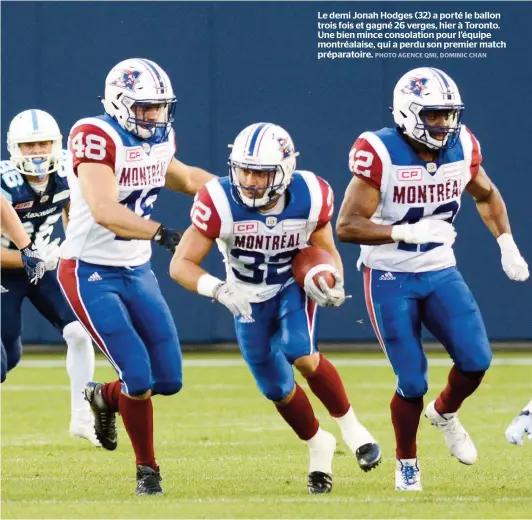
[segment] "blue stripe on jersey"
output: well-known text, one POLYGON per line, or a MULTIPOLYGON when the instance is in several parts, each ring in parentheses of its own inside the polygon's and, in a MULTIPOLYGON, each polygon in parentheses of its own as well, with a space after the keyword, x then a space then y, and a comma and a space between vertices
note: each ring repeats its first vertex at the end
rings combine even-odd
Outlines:
POLYGON ((34 109, 30 110, 32 119, 33 130, 38 130, 38 123, 37 114, 36 110, 32 110, 34 109))
POLYGON ((254 155, 255 148, 257 140, 262 129, 266 126, 267 126, 267 123, 260 123, 256 128, 252 137, 251 142, 249 146, 249 155, 254 155))
POLYGON ((149 67, 154 73, 159 81, 160 89, 161 87, 161 93, 164 94, 165 92, 165 86, 162 77, 156 67, 154 67, 152 63, 147 60, 143 59, 140 59, 143 63, 149 67))

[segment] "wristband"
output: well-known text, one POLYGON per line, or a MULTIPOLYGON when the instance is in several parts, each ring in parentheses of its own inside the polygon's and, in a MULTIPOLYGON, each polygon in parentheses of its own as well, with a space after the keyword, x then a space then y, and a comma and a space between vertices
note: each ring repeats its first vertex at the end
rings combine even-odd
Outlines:
POLYGON ((224 283, 223 281, 209 274, 204 274, 198 279, 197 286, 197 290, 198 294, 212 298, 214 298, 214 294, 217 287, 224 283))

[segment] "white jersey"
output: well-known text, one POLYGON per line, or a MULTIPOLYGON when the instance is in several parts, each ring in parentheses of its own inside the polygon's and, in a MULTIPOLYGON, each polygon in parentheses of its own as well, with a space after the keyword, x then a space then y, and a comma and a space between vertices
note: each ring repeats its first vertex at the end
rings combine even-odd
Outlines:
MULTIPOLYGON (((352 173, 380 190, 380 203, 370 220, 375 223, 389 225, 418 222, 422 219, 438 219, 452 222, 460 208, 462 194, 467 185, 477 175, 482 159, 480 145, 472 133, 463 124, 458 140, 450 147, 442 151, 436 161, 427 162, 420 158, 397 129, 385 128, 376 132, 364 132, 355 142, 350 153, 349 162, 352 173)), ((374 246, 362 244, 358 267, 362 264, 372 269, 402 272, 423 272, 443 269, 456 265, 452 246, 436 243, 417 245, 401 242, 374 246)))
POLYGON ((312 232, 329 223, 333 213, 333 193, 328 183, 311 172, 296 171, 285 193, 271 212, 263 213, 237 202, 238 197, 228 177, 211 180, 197 195, 191 213, 192 224, 203 235, 215 240, 223 256, 226 269, 227 281, 235 285, 246 294, 251 302, 263 302, 275 296, 281 289, 294 281, 292 275, 292 260, 300 249, 306 246, 312 232))
POLYGON ((151 240, 125 239, 118 237, 111 231, 96 223, 82 194, 77 174, 77 167, 83 162, 104 164, 112 167, 119 187, 119 201, 140 216, 149 220, 160 189, 165 185, 166 171, 175 153, 175 137, 172 129, 166 141, 158 144, 150 145, 122 129, 116 121, 106 115, 83 119, 77 122, 71 130, 69 138, 69 147, 73 160, 73 170, 69 177, 71 196, 70 221, 66 233, 66 238, 62 248, 62 258, 77 259, 96 264, 118 266, 138 266, 148 261, 151 256, 151 240))

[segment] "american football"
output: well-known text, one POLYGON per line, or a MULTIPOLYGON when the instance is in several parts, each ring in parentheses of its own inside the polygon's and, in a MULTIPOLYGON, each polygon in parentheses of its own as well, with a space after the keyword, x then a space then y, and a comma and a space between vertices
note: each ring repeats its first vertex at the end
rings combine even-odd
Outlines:
MULTIPOLYGON (((295 279, 299 286, 304 287, 304 283, 305 277, 309 270, 318 265, 325 264, 335 267, 335 264, 332 256, 325 250, 316 246, 309 246, 300 250, 295 257, 292 263, 292 272, 295 279)), ((335 284, 335 279, 331 272, 326 271, 322 271, 314 274, 314 280, 317 285, 319 284, 318 280, 320 276, 324 278, 329 287, 333 287, 335 284)))

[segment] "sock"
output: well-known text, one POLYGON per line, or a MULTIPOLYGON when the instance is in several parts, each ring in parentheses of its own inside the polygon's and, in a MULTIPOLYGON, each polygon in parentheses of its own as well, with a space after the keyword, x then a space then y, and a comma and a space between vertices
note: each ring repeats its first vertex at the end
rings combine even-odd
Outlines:
POLYGON ((324 405, 332 417, 341 417, 345 415, 351 407, 343 384, 339 374, 333 364, 328 361, 321 353, 320 360, 317 368, 314 373, 304 376, 309 386, 312 391, 324 405))
POLYGON ((277 410, 298 436, 301 439, 306 441, 315 436, 319 428, 319 423, 315 415, 310 402, 307 396, 301 387, 296 382, 295 387, 295 393, 290 402, 284 405, 276 405, 277 410))
POLYGON ((399 394, 395 393, 390 403, 392 423, 394 428, 396 443, 396 459, 408 459, 417 458, 417 448, 416 439, 419 422, 423 407, 423 397, 411 398, 402 398, 399 394))
POLYGON ((85 332, 77 321, 67 325, 63 330, 64 337, 67 343, 66 366, 67 372, 70 380, 71 394, 71 409, 72 417, 90 418, 91 415, 89 403, 84 399, 84 389, 87 383, 93 379, 95 363, 95 355, 91 339, 85 332))
POLYGON ((436 411, 441 414, 452 413, 456 412, 460 407, 463 401, 473 393, 479 386, 484 376, 485 372, 460 372, 455 364, 450 371, 447 384, 436 400, 435 405, 436 411))
POLYGON ((102 394, 104 400, 111 410, 118 412, 119 410, 119 401, 120 399, 122 382, 119 380, 107 383, 103 383, 102 394))
POLYGON ((309 473, 316 471, 332 474, 332 463, 334 452, 336 445, 334 438, 330 433, 326 432, 320 428, 318 428, 317 432, 312 438, 307 441, 309 448, 310 459, 309 462, 309 473))
POLYGON ((136 465, 141 465, 148 466, 157 471, 159 471, 154 452, 153 429, 153 407, 151 397, 143 400, 132 399, 120 393, 119 402, 120 412, 124 425, 132 444, 136 458, 136 465))
POLYGON ((335 418, 335 419, 339 426, 342 433, 342 437, 353 453, 355 453, 358 448, 365 444, 372 443, 377 443, 370 433, 358 420, 351 406, 348 411, 344 416, 335 418))

